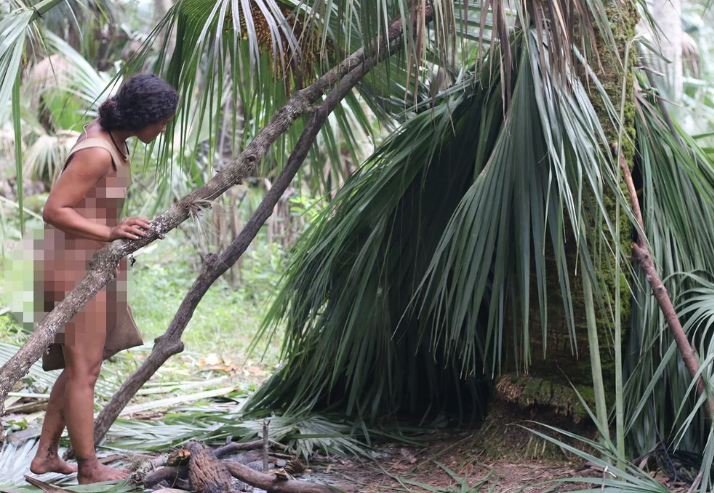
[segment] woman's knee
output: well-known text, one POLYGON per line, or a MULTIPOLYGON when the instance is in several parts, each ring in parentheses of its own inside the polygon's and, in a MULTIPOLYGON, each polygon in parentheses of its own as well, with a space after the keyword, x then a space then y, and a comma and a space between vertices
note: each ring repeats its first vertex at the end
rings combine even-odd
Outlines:
POLYGON ((101 368, 101 360, 97 361, 80 361, 68 362, 65 371, 67 375, 68 382, 88 384, 89 385, 94 386, 98 378, 101 368))

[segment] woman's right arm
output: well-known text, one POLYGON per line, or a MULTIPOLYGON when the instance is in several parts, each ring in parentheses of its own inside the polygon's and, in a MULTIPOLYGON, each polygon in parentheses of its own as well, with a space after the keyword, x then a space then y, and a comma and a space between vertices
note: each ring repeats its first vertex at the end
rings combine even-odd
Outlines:
POLYGON ((52 188, 43 210, 43 220, 61 230, 81 237, 99 241, 110 241, 120 238, 135 239, 144 235, 143 228, 149 228, 148 221, 138 218, 132 218, 125 220, 114 228, 91 220, 80 214, 76 209, 89 192, 96 189, 98 181, 112 170, 112 162, 110 154, 106 150, 99 148, 88 148, 77 152, 52 188))

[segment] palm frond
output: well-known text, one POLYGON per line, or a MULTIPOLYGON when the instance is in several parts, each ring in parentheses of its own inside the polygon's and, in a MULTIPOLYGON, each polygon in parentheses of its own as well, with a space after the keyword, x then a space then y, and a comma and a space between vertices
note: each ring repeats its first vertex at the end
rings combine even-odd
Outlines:
MULTIPOLYGON (((13 0, 12 4, 13 8, 7 15, 3 15, 0 19, 0 64, 0 122, 6 117, 13 86, 20 71, 21 61, 26 49, 30 44, 35 45, 41 44, 41 37, 38 29, 34 24, 36 20, 59 5, 63 4, 65 0, 43 0, 32 5, 22 0, 13 0)), ((71 4, 83 5, 86 0, 73 0, 71 4)))
POLYGON ((51 53, 58 53, 67 63, 67 69, 66 78, 61 85, 53 84, 54 79, 45 80, 43 86, 40 90, 49 88, 65 91, 79 98, 83 105, 83 110, 87 117, 96 117, 98 108, 105 99, 111 95, 121 82, 121 77, 114 81, 107 75, 97 70, 83 57, 67 43, 54 33, 48 32, 44 37, 47 51, 51 53))
MULTIPOLYGON (((164 42, 152 70, 162 74, 176 86, 182 98, 180 116, 159 147, 162 168, 173 155, 182 163, 196 159, 195 153, 176 152, 172 150, 198 149, 199 139, 206 139, 210 165, 216 157, 218 134, 226 115, 230 115, 231 148, 234 155, 284 102, 288 92, 309 82, 342 57, 358 48, 373 49, 369 42, 386 32, 392 20, 399 19, 405 27, 402 48, 383 69, 379 69, 358 88, 363 99, 381 122, 388 125, 410 105, 425 86, 432 97, 439 81, 455 70, 457 56, 472 63, 482 57, 484 47, 497 40, 505 67, 511 67, 509 37, 514 24, 540 26, 538 35, 550 39, 552 70, 561 70, 570 55, 562 48, 573 37, 567 22, 582 18, 582 37, 593 42, 595 28, 610 32, 602 1, 560 0, 556 2, 536 2, 533 7, 509 8, 506 0, 473 2, 437 0, 433 2, 434 20, 429 26, 411 21, 422 13, 405 0, 379 0, 376 5, 347 0, 321 0, 313 2, 297 2, 292 0, 180 0, 145 41, 143 52, 126 69, 131 72, 145 64, 156 41, 175 32, 176 46, 164 42), (558 28, 545 30, 546 25, 558 28), (196 128, 207 129, 199 133, 196 128)), ((356 116, 357 127, 342 125, 341 134, 348 149, 357 149, 359 140, 352 128, 369 135, 373 130, 368 112, 353 101, 347 104, 356 116)), ((293 145, 301 129, 297 126, 279 142, 264 163, 263 172, 281 166, 285 149, 293 145)), ((336 141, 332 125, 323 128, 324 142, 336 141)), ((604 35, 604 49, 615 49, 610 36, 604 35)), ((314 176, 322 163, 312 158, 314 176)), ((336 111, 338 119, 344 110, 344 105, 336 111)), ((510 69, 504 69, 501 75, 508 76, 510 69)), ((334 160, 336 153, 331 151, 327 154, 334 160)))
MULTIPOLYGON (((702 278, 697 272, 712 272, 714 261, 711 252, 714 247, 714 169, 711 162, 694 141, 673 124, 665 121, 651 94, 643 93, 638 100, 636 118, 645 228, 655 261, 669 292, 682 309, 680 314, 692 342, 699 348, 700 362, 706 379, 712 379, 712 365, 708 357, 712 337, 705 323, 707 311, 702 311, 701 284, 702 278)), ((630 344, 632 352, 627 358, 631 363, 625 389, 629 436, 638 452, 650 450, 659 442, 677 444, 678 448, 687 451, 713 450, 704 416, 698 410, 697 397, 690 392, 691 377, 683 368, 656 302, 651 295, 644 279, 639 279, 635 293, 635 307, 630 344)))
MULTIPOLYGON (((17 447, 5 441, 0 449, 0 469, 3 473, 2 481, 0 487, 5 486, 11 487, 26 484, 24 477, 28 472, 30 463, 34 457, 37 447, 34 441, 30 440, 17 447)), ((63 476, 55 473, 44 477, 45 480, 53 480, 61 478, 63 476)))
POLYGON ((357 456, 367 456, 370 448, 359 439, 369 432, 367 428, 356 423, 321 415, 301 416, 270 416, 256 420, 246 416, 232 406, 213 404, 176 409, 158 421, 148 421, 119 419, 111 428, 103 445, 104 448, 152 451, 163 451, 171 447, 176 447, 194 439, 215 444, 224 443, 227 437, 242 441, 249 441, 261 437, 264 419, 269 421, 269 440, 283 444, 289 452, 308 460, 315 454, 357 456))
MULTIPOLYGON (((602 149, 607 147, 605 137, 585 89, 573 76, 570 80, 571 87, 561 86, 542 65, 535 38, 529 38, 529 48, 523 49, 513 103, 498 141, 478 177, 459 205, 442 237, 425 279, 422 310, 444 324, 448 332, 430 337, 435 346, 443 341, 448 354, 457 354, 464 372, 478 372, 476 361, 484 360, 484 370, 492 375, 499 371, 501 362, 486 355, 500 355, 500 332, 504 324, 503 310, 510 312, 510 318, 523 326, 519 339, 514 342, 516 366, 526 369, 531 362, 529 324, 531 294, 531 262, 535 263, 537 293, 542 324, 547 327, 546 280, 543 252, 550 249, 558 253, 568 228, 573 231, 576 244, 584 258, 589 258, 587 242, 588 217, 583 206, 582 196, 591 196, 593 202, 588 212, 606 224, 605 232, 611 239, 614 234, 605 207, 605 193, 617 194, 612 165, 602 149), (486 335, 481 348, 475 331, 482 306, 487 307, 486 335)), ((558 255, 555 260, 560 279, 576 266, 568 266, 564 255, 558 255)), ((563 280, 561 284, 565 313, 571 313, 572 297, 563 280)), ((585 263, 583 274, 595 279, 594 265, 585 263)), ((571 317, 568 323, 574 340, 574 322, 571 317)))
POLYGON ((12 92, 21 64, 21 60, 24 52, 28 28, 35 17, 33 11, 29 9, 15 11, 9 15, 0 19, 0 55, 0 120, 4 120, 8 116, 7 111, 10 107, 10 100, 12 92))
POLYGON ((433 393, 445 388, 450 377, 433 366, 427 353, 416 354, 417 340, 397 341, 391 335, 420 276, 403 267, 424 268, 439 232, 444 226, 473 170, 471 165, 462 166, 470 154, 458 144, 460 133, 480 126, 487 118, 478 108, 500 112, 500 91, 490 98, 485 94, 470 98, 463 95, 452 97, 449 104, 440 105, 413 118, 371 157, 356 177, 348 182, 328 209, 300 242, 288 272, 285 285, 268 316, 275 322, 283 318, 288 324, 284 352, 295 357, 253 400, 256 407, 288 409, 288 414, 297 413, 321 403, 326 405, 346 399, 348 411, 370 414, 421 405, 409 400, 413 390, 426 382, 433 393), (318 354, 331 354, 334 364, 327 367, 314 357, 318 354), (340 390, 345 383, 351 388, 350 395, 342 395, 340 390), (402 361, 412 356, 415 362, 403 368, 402 361), (431 238, 416 244, 411 239, 416 237, 431 238), (295 391, 294 395, 282 395, 289 387, 295 391), (424 212, 440 212, 429 219, 424 212))
MULTIPOLYGON (((178 89, 181 97, 179 114, 161 142, 157 143, 159 168, 166 171, 169 160, 176 159, 180 166, 189 166, 203 155, 207 157, 207 167, 217 166, 237 155, 287 99, 294 80, 311 80, 315 75, 315 61, 301 60, 302 47, 313 49, 316 36, 304 5, 270 0, 249 1, 227 0, 218 1, 182 0, 171 9, 147 40, 140 55, 127 67, 128 71, 137 70, 146 62, 158 37, 175 31, 177 41, 174 47, 164 44, 153 67, 178 89)), ((329 157, 335 173, 340 173, 336 144, 339 134, 348 141, 350 150, 359 148, 356 142, 364 134, 371 134, 371 124, 363 106, 349 95, 343 106, 338 108, 321 135, 324 150, 329 157)), ((291 131, 274 145, 262 165, 261 174, 267 175, 284 164, 287 151, 296 141, 302 128, 299 122, 291 131)), ((313 176, 320 176, 324 160, 312 152, 313 176)))
POLYGON ((12 108, 12 118, 15 140, 15 148, 16 174, 19 186, 18 201, 19 207, 20 229, 24 231, 22 164, 22 141, 19 88, 20 84, 20 65, 26 42, 28 28, 35 17, 33 11, 26 9, 21 9, 0 20, 0 72, 0 121, 4 121, 7 116, 7 108, 12 108), (10 99, 12 103, 10 107, 8 103, 10 99))
POLYGON ((604 471, 602 477, 583 476, 573 477, 554 481, 558 485, 573 484, 581 485, 588 484, 595 488, 569 489, 567 491, 584 493, 589 492, 604 492, 615 493, 619 492, 636 493, 668 493, 669 489, 654 479, 648 474, 632 464, 618 465, 619 460, 615 451, 616 447, 610 442, 604 443, 584 438, 575 434, 546 425, 541 424, 538 429, 528 429, 531 433, 559 447, 566 452, 600 468, 604 471), (583 448, 587 447, 591 453, 570 444, 558 438, 559 436, 581 443, 583 448))
MULTIPOLYGON (((371 157, 357 176, 351 180, 300 243, 282 289, 268 317, 268 325, 283 320, 288 324, 284 352, 288 362, 251 401, 248 407, 285 409, 290 413, 336 405, 350 414, 372 417, 381 413, 437 411, 425 404, 452 400, 456 408, 477 410, 486 398, 478 382, 500 372, 502 358, 514 359, 518 368, 527 368, 531 362, 529 324, 531 300, 539 306, 544 352, 547 333, 546 275, 557 276, 572 341, 576 338, 569 278, 576 266, 568 263, 563 245, 570 230, 582 260, 580 270, 596 283, 597 262, 589 247, 602 242, 621 256, 606 206, 606 196, 624 204, 606 148, 604 133, 584 86, 572 73, 565 81, 542 65, 549 55, 542 52, 535 29, 514 37, 512 51, 518 55, 512 101, 505 117, 501 110, 504 81, 484 61, 482 71, 464 79, 473 81, 405 123, 402 129, 371 157), (553 251, 555 272, 546 272, 543 251, 553 251), (514 334, 508 356, 503 342, 512 323, 514 334), (327 368, 321 355, 331 354, 334 362, 327 368)), ((499 58, 498 48, 493 48, 492 57, 499 58)))
MULTIPOLYGON (((43 0, 34 5, 30 5, 22 0, 13 0, 12 5, 14 9, 7 15, 0 18, 0 70, 0 123, 8 116, 6 108, 11 107, 11 115, 15 136, 15 150, 16 172, 18 183, 18 200, 21 231, 24 231, 24 225, 22 171, 22 136, 20 106, 21 62, 28 45, 37 44, 41 39, 39 29, 34 24, 36 19, 61 4, 63 0, 43 0), (12 106, 8 105, 8 100, 12 100, 12 106)), ((82 0, 76 0, 80 5, 82 0)))
POLYGON ((24 160, 25 172, 34 179, 49 183, 53 183, 59 175, 66 160, 69 151, 76 141, 78 133, 69 131, 71 132, 61 132, 54 135, 45 134, 38 137, 30 147, 24 160))

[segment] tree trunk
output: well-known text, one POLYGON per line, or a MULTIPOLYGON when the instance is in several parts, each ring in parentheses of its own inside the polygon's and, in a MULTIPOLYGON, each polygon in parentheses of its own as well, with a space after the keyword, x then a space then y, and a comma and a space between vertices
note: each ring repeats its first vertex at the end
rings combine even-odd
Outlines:
MULTIPOLYGON (((586 316, 586 304, 574 236, 571 230, 567 235, 566 250, 569 282, 573 296, 573 318, 576 337, 572 339, 567 321, 568 315, 563 303, 553 252, 546 250, 546 261, 548 304, 548 320, 547 335, 544 346, 535 285, 530 291, 535 294, 531 304, 531 349, 532 359, 525 372, 523 362, 518 362, 510 355, 508 370, 496 383, 497 397, 523 408, 538 408, 538 420, 551 418, 560 421, 561 416, 569 416, 575 424, 588 416, 572 386, 576 388, 589 406, 595 409, 596 394, 593 390, 592 363, 586 316)), ((593 65, 614 106, 619 110, 622 103, 623 79, 626 85, 624 108, 624 139, 612 124, 606 109, 595 89, 591 91, 592 100, 609 142, 616 145, 622 139, 622 152, 627 162, 632 163, 634 156, 634 90, 632 70, 635 58, 634 49, 626 56, 626 48, 633 38, 638 17, 636 9, 629 2, 621 3, 613 0, 608 10, 611 29, 620 50, 618 55, 600 47, 600 63, 593 65), (627 57, 627 65, 621 69, 627 57)), ((611 336, 613 319, 607 312, 607 295, 613 304, 616 282, 615 261, 610 251, 596 245, 588 245, 598 264, 595 300, 597 304, 595 318, 598 329, 598 342, 607 402, 612 398, 615 379, 615 362, 611 336)), ((629 326, 631 298, 625 274, 626 266, 622 264, 619 283, 620 299, 620 323, 623 330, 629 326)), ((620 245, 623 252, 629 252, 631 225, 622 210, 620 216, 620 245)), ((615 219, 615 206, 613 198, 605 203, 614 225, 615 219)), ((588 198, 584 196, 584 210, 588 209, 588 198)), ((588 228, 602 227, 592 221, 588 228)), ((599 39, 598 46, 606 45, 599 39)), ((536 277, 533 269, 530 278, 536 277)))
POLYGON ((223 463, 215 456, 211 450, 196 442, 187 444, 186 449, 191 453, 188 468, 188 474, 192 489, 198 493, 211 493, 228 492, 232 491, 232 481, 231 474, 223 463))

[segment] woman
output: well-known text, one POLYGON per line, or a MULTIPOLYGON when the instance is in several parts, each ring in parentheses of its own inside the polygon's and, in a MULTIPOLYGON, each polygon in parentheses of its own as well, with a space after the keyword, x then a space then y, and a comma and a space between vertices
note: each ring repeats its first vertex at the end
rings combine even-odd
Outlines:
MULTIPOLYGON (((43 218, 46 224, 39 270, 45 312, 51 310, 84 276, 87 262, 99 248, 116 239, 136 239, 145 235, 150 223, 142 218, 119 219, 130 178, 127 139, 133 136, 148 144, 161 133, 176 111, 178 97, 175 90, 160 78, 150 74, 139 74, 127 80, 116 94, 101 105, 98 119, 88 124, 69 155, 62 173, 51 191, 43 211, 43 218)), ((57 336, 43 359, 44 369, 64 368, 52 390, 36 455, 30 467, 33 473, 57 472, 67 474, 77 471, 79 484, 124 479, 128 471, 110 468, 97 462, 93 437, 93 408, 94 388, 103 359, 122 349, 142 343, 126 304, 126 265, 123 261, 118 268, 117 277, 84 306, 57 336), (77 461, 77 468, 64 462, 58 455, 59 439, 66 424, 77 461)))

